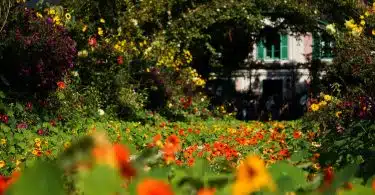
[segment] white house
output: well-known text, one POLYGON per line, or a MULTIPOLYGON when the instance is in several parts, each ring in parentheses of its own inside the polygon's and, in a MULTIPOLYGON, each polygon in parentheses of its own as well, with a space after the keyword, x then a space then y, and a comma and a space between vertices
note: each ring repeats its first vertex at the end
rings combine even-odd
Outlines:
POLYGON ((311 78, 310 71, 308 67, 312 59, 318 59, 325 62, 330 62, 332 59, 332 52, 333 44, 328 34, 320 35, 309 33, 305 35, 296 35, 277 32, 272 29, 272 27, 268 27, 264 32, 265 38, 253 45, 253 51, 249 56, 249 65, 244 68, 233 73, 233 80, 235 84, 237 92, 247 92, 251 90, 256 96, 268 96, 277 94, 285 99, 291 99, 293 94, 307 93, 307 88, 311 78))

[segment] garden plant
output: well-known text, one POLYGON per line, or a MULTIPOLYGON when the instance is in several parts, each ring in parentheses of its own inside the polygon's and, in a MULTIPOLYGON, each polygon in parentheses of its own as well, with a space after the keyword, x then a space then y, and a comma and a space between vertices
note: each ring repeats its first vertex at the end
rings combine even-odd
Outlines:
POLYGON ((0 195, 25 195, 78 194, 91 195, 128 194, 151 195, 195 194, 199 195, 232 194, 236 195, 261 194, 375 194, 375 173, 374 102, 375 94, 373 74, 374 68, 375 5, 341 0, 329 1, 265 0, 212 0, 208 1, 182 0, 137 1, 129 0, 61 0, 57 5, 42 1, 35 3, 18 0, 1 0, 0 7, 0 195), (231 72, 241 67, 251 51, 249 46, 262 38, 265 18, 274 22, 280 32, 290 31, 294 34, 315 33, 328 33, 335 42, 333 59, 331 64, 320 63, 314 68, 327 74, 321 79, 313 73, 312 93, 308 101, 308 110, 302 118, 291 121, 240 121, 235 119, 236 113, 232 101, 215 102, 206 85, 214 73, 219 71, 222 78, 229 78, 231 72))

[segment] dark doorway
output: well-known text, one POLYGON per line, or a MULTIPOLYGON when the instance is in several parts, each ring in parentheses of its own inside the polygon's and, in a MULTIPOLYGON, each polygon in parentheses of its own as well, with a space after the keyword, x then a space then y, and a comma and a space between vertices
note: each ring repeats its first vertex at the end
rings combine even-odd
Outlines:
POLYGON ((263 83, 263 94, 262 92, 263 97, 267 97, 266 98, 273 95, 276 95, 280 97, 283 97, 283 80, 264 80, 263 83))
POLYGON ((272 115, 272 120, 278 120, 279 118, 279 110, 282 104, 283 90, 283 80, 263 80, 263 89, 261 101, 261 120, 267 120, 269 119, 269 115, 272 115))

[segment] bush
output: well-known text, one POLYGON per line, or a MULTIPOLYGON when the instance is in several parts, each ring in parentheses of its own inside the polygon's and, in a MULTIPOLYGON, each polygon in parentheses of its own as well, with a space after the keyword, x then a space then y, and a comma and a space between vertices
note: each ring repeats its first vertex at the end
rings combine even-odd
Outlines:
POLYGON ((7 92, 17 96, 26 97, 36 94, 39 96, 45 97, 50 91, 57 89, 57 82, 62 80, 69 69, 73 68, 76 55, 75 43, 64 27, 54 24, 51 18, 41 18, 35 11, 19 6, 18 6, 12 9, 12 14, 5 28, 4 32, 0 34, 0 63, 2 66, 2 81, 0 84, 7 92))

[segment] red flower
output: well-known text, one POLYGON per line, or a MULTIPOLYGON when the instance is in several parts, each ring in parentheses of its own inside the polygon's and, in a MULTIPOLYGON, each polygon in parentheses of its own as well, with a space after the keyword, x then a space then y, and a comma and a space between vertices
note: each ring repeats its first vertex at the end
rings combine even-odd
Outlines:
POLYGON ((324 172, 324 182, 326 185, 330 185, 333 182, 334 176, 333 168, 331 167, 329 167, 325 169, 324 172))
POLYGON ((283 149, 279 151, 279 155, 285 157, 289 156, 289 152, 288 149, 283 149))
POLYGON ((0 176, 0 195, 6 194, 5 193, 9 186, 13 184, 19 177, 20 176, 19 172, 13 172, 11 177, 8 177, 0 176))
POLYGON ((40 135, 43 135, 44 134, 44 130, 42 129, 40 129, 36 132, 40 135))
POLYGON ((97 41, 95 37, 91 37, 90 39, 89 37, 88 43, 90 46, 95 47, 97 46, 97 41))
POLYGON ((182 129, 179 130, 179 135, 184 136, 185 134, 184 135, 184 130, 182 129))
POLYGON ((57 81, 57 85, 59 89, 65 89, 66 87, 65 83, 63 81, 59 81, 58 83, 57 81))
POLYGON ((28 110, 32 110, 32 106, 33 106, 31 102, 28 102, 26 105, 26 109, 28 110))
POLYGON ((120 66, 121 65, 124 63, 123 58, 122 56, 118 56, 117 58, 117 62, 120 66))
POLYGON ((181 166, 182 165, 182 161, 181 160, 177 160, 175 161, 176 165, 181 166))
POLYGON ((193 158, 189 158, 188 160, 188 164, 189 166, 193 166, 193 165, 195 161, 195 159, 193 158))
POLYGON ((131 165, 129 161, 130 153, 123 145, 119 144, 116 144, 112 146, 115 153, 116 160, 121 172, 121 175, 125 178, 129 178, 136 175, 136 171, 131 165))
POLYGON ((3 123, 7 124, 9 121, 9 117, 6 115, 1 115, 0 113, 0 119, 3 123))
POLYGON ((296 139, 299 139, 301 137, 302 133, 299 131, 295 130, 293 133, 293 137, 296 139))

